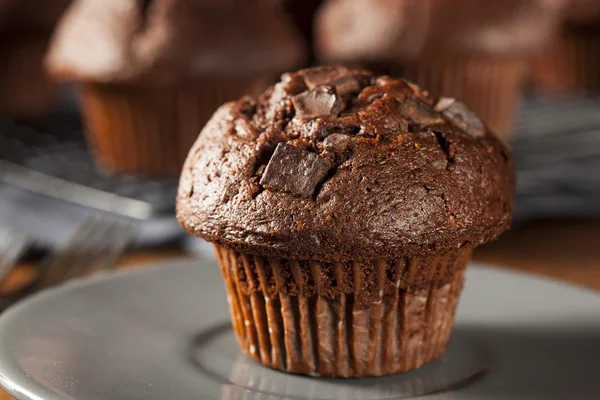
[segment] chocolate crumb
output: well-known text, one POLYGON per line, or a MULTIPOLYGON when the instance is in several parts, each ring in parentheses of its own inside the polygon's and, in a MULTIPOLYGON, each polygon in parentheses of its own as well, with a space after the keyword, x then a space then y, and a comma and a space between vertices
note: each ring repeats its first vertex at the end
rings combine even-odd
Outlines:
POLYGON ((341 153, 345 151, 348 147, 350 143, 351 139, 349 136, 339 133, 335 133, 326 137, 323 143, 323 147, 325 151, 337 153, 341 153))
POLYGON ((281 142, 277 147, 265 169, 264 173, 259 183, 271 191, 289 193, 301 197, 311 197, 317 185, 327 174, 331 167, 331 163, 316 154, 281 142))
POLYGON ((343 106, 334 88, 330 86, 319 86, 312 90, 301 93, 291 98, 296 111, 296 116, 304 120, 312 119, 325 116, 336 116, 342 111, 343 106))
POLYGON ((266 168, 266 165, 264 164, 259 166, 255 173, 255 176, 260 177, 262 177, 266 168))
POLYGON ((480 138, 485 136, 485 126, 483 122, 462 102, 452 98, 447 98, 441 97, 435 107, 436 110, 441 111, 443 116, 449 123, 466 132, 475 138, 480 138))
POLYGON ((437 169, 442 170, 446 169, 448 165, 448 161, 445 159, 439 159, 429 162, 429 164, 430 166, 437 169))

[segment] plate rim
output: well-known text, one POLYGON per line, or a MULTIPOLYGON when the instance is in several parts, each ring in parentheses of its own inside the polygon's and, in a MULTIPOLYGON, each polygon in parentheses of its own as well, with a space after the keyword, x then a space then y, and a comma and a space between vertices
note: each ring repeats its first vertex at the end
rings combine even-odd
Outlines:
MULTIPOLYGON (((91 276, 74 279, 66 283, 38 292, 8 308, 0 317, 0 335, 10 323, 12 319, 16 318, 30 307, 35 307, 38 303, 54 296, 62 295, 71 291, 90 286, 102 284, 116 280, 126 279, 140 275, 157 272, 164 269, 183 268, 188 268, 192 262, 217 264, 217 260, 209 258, 177 257, 156 262, 143 263, 132 269, 125 269, 108 272, 104 272, 91 276)), ((7 375, 2 370, 6 364, 15 366, 11 359, 0 357, 0 386, 16 399, 25 400, 80 400, 68 396, 59 394, 30 377, 22 368, 16 368, 7 375), (29 389, 17 381, 27 381, 29 389), (13 379, 17 375, 20 379, 13 379)), ((490 272, 495 274, 510 275, 522 279, 535 280, 539 283, 548 284, 582 292, 582 294, 595 296, 600 302, 600 292, 585 286, 575 284, 552 277, 527 271, 522 271, 496 264, 470 260, 467 269, 490 272)), ((0 347, 0 356, 5 353, 0 347)))

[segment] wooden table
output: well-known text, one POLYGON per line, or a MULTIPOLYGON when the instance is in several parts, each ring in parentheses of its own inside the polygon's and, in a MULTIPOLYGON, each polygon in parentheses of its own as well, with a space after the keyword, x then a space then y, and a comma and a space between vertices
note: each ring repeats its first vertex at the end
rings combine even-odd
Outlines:
MULTIPOLYGON (((475 260, 503 266, 509 268, 552 277, 600 291, 600 222, 570 221, 547 221, 524 225, 504 234, 500 240, 477 249, 474 254, 475 260)), ((140 267, 148 263, 186 255, 180 251, 146 251, 124 255, 120 264, 120 268, 131 268, 140 267)), ((9 291, 31 278, 34 269, 27 265, 21 265, 0 287, 0 293, 9 291)), ((14 399, 6 393, 0 390, 0 400, 14 399)))
POLYGON ((564 221, 560 222, 552 221, 527 224, 507 233, 497 241, 477 249, 473 257, 477 260, 504 266, 509 268, 522 270, 537 274, 549 276, 600 291, 600 222, 584 221, 564 221))

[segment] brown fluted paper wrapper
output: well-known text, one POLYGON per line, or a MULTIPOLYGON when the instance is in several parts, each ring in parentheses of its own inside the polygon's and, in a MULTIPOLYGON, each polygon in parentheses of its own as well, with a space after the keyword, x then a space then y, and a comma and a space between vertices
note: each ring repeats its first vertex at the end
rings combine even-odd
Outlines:
POLYGON ((569 94, 596 92, 600 91, 600 33, 573 31, 575 32, 564 32, 560 37, 556 39, 550 47, 534 60, 532 67, 532 81, 535 88, 542 92, 548 93, 569 94))
POLYGON ((44 71, 43 61, 48 45, 48 35, 40 35, 38 36, 27 36, 20 38, 6 37, 0 45, 0 115, 13 118, 24 119, 34 119, 46 116, 51 113, 56 98, 57 86, 44 71))
POLYGON ((94 149, 100 167, 107 172, 114 173, 157 176, 174 176, 179 174, 186 156, 201 130, 217 108, 228 101, 235 100, 245 95, 255 95, 263 91, 268 85, 268 78, 243 80, 208 79, 168 86, 101 84, 84 84, 81 89, 84 115, 91 144, 94 149))
POLYGON ((393 68, 392 75, 401 77, 413 81, 423 88, 438 96, 454 97, 466 103, 479 117, 483 119, 493 132, 506 141, 512 137, 516 112, 520 99, 521 87, 527 71, 527 60, 519 58, 495 58, 480 56, 459 55, 455 56, 439 56, 411 62, 393 68))
POLYGON ((269 367, 293 373, 327 377, 357 377, 385 375, 415 369, 441 356, 449 342, 459 295, 462 289, 466 265, 470 257, 470 250, 461 250, 439 257, 379 260, 368 263, 324 263, 276 259, 244 254, 220 245, 214 246, 225 279, 233 326, 242 351, 248 356, 269 367))

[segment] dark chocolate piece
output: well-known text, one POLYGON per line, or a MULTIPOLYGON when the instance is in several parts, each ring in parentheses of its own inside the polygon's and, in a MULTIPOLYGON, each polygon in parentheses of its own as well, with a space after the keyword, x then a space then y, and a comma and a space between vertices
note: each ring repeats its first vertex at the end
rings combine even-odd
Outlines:
POLYGON ((342 111, 343 107, 342 103, 337 95, 334 88, 327 86, 319 86, 312 90, 301 93, 293 97, 292 99, 296 112, 296 116, 304 120, 312 119, 325 116, 336 116, 342 111))
POLYGON ((436 110, 441 112, 443 116, 449 123, 466 132, 475 138, 480 138, 484 136, 486 131, 484 123, 462 102, 455 99, 442 97, 439 100, 435 107, 436 110))
POLYGON ((329 82, 329 85, 334 86, 338 95, 341 96, 345 96, 354 93, 360 92, 361 88, 360 82, 354 77, 350 76, 344 76, 346 77, 339 78, 329 82))
POLYGON ((293 74, 286 73, 281 76, 282 87, 286 94, 291 95, 296 95, 301 93, 307 90, 307 87, 303 79, 297 75, 293 74))
POLYGON ((303 78, 309 90, 311 90, 321 85, 328 84, 333 81, 351 74, 350 70, 344 67, 336 65, 327 65, 314 68, 303 70, 299 72, 303 78))
POLYGON ((269 162, 259 183, 271 191, 288 193, 302 197, 310 197, 313 193, 317 184, 324 178, 331 167, 330 163, 316 154, 281 142, 277 147, 269 162))
POLYGON ((427 104, 416 98, 406 99, 399 107, 398 110, 401 115, 409 119, 413 122, 422 125, 432 125, 442 123, 443 119, 427 104))
POLYGON ((434 108, 436 112, 442 112, 452 105, 456 100, 456 99, 448 97, 440 97, 434 108))
POLYGON ((348 135, 343 134, 339 133, 335 133, 326 137, 323 142, 323 146, 324 150, 336 153, 341 153, 345 151, 348 147, 350 143, 351 139, 348 135))

